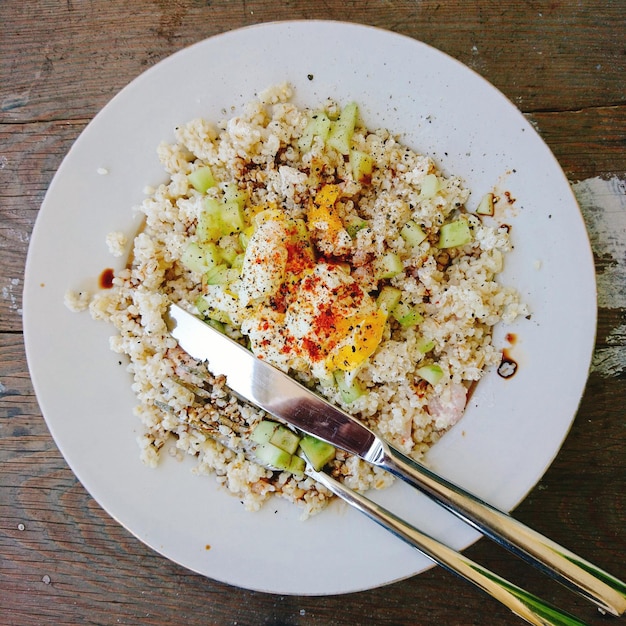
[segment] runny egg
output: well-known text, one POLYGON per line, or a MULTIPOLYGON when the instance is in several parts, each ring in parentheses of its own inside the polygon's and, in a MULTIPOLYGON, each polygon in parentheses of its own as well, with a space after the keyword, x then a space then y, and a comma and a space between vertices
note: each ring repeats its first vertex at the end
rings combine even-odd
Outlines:
POLYGON ((315 261, 306 230, 294 220, 288 220, 277 212, 267 211, 257 215, 257 224, 246 251, 239 294, 240 313, 242 320, 242 329, 248 336, 254 353, 286 371, 290 369, 307 370, 318 379, 327 379, 337 370, 348 372, 355 370, 373 354, 382 339, 387 316, 377 308, 375 301, 349 274, 349 267, 323 259, 315 261))

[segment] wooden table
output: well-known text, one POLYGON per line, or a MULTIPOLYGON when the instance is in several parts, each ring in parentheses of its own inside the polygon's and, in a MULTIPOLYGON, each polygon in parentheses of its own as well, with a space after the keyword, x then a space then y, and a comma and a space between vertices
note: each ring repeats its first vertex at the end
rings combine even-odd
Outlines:
MULTIPOLYGON (((86 492, 69 469, 48 432, 30 382, 23 345, 21 295, 29 237, 47 187, 71 143, 112 95, 145 69, 183 47, 226 30, 271 20, 321 18, 366 23, 408 35, 441 49, 479 72, 507 95, 531 121, 556 155, 580 200, 596 258, 599 287, 599 322, 593 367, 578 416, 562 450, 543 478, 516 511, 515 516, 621 577, 626 577, 626 427, 626 181, 625 4, 620 0, 539 1, 485 0, 338 1, 204 0, 64 0, 3 0, 0 4, 0 450, 0 624, 233 624, 311 625, 402 624, 500 625, 519 623, 505 608, 438 568, 391 586, 345 596, 318 598, 268 595, 230 587, 189 572, 151 551, 110 518, 86 492)), ((473 558, 594 624, 612 623, 595 609, 483 539, 466 551, 473 558)))

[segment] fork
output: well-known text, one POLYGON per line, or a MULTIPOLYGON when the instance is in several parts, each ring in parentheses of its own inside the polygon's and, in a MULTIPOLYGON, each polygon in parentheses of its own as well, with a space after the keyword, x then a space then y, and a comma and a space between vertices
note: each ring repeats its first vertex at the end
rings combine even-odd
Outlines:
MULTIPOLYGON (((516 615, 528 623, 538 626, 585 626, 585 622, 543 600, 479 564, 434 538, 426 534, 380 505, 343 484, 324 471, 316 471, 304 456, 306 464, 304 473, 351 506, 419 551, 428 558, 448 571, 471 583, 506 606, 516 615)), ((217 412, 212 416, 215 422, 209 423, 195 418, 187 422, 190 427, 236 453, 241 453, 250 461, 273 471, 282 471, 262 461, 255 455, 255 444, 232 422, 217 412)), ((200 402, 207 400, 207 393, 203 385, 176 378, 176 382, 191 390, 200 402)), ((159 403, 159 408, 176 413, 169 405, 159 403)), ((200 371, 189 372, 202 382, 203 377, 200 371)))
MULTIPOLYGON (((316 481, 344 501, 419 551, 432 561, 476 586, 503 604, 519 617, 531 624, 538 626, 585 626, 584 622, 532 594, 423 532, 370 499, 343 484, 324 471, 316 471, 304 456, 306 464, 305 474, 316 481)), ((243 453, 247 459, 272 471, 282 471, 259 460, 251 447, 233 445, 233 439, 224 436, 218 428, 195 426, 203 435, 207 436, 236 453, 243 453)))

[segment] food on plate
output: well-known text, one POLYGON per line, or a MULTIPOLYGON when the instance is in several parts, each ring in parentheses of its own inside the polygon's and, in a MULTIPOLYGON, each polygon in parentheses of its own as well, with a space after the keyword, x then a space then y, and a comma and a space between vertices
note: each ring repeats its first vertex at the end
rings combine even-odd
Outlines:
MULTIPOLYGON (((388 474, 338 450, 330 451, 307 437, 294 439, 260 410, 233 397, 221 378, 183 352, 169 334, 163 317, 170 302, 176 302, 358 418, 405 453, 417 459, 463 416, 469 389, 488 368, 499 365, 501 353, 492 341, 493 326, 527 313, 515 290, 497 282, 510 246, 510 227, 497 222, 487 198, 473 214, 465 209, 469 193, 459 177, 445 175, 430 158, 402 144, 389 130, 367 130, 360 117, 358 104, 326 101, 313 110, 295 106, 288 84, 264 91, 239 114, 217 124, 199 118, 175 128, 175 143, 161 143, 157 152, 170 179, 149 192, 139 209, 145 216, 144 229, 135 237, 129 267, 116 272, 112 289, 98 292, 88 301, 92 317, 112 323, 118 332, 111 340, 112 350, 128 355, 138 405, 135 410, 146 430, 139 440, 143 462, 154 466, 169 439, 171 454, 197 456, 196 472, 213 474, 253 510, 274 494, 302 504, 305 516, 321 510, 331 495, 304 475, 296 450, 301 449, 351 487, 361 490, 386 487, 392 480, 388 474), (217 428, 224 442, 254 442, 265 461, 283 471, 268 471, 218 443, 212 435, 217 428)), ((86 306, 84 295, 70 297, 67 304, 78 309, 86 306)), ((110 235, 109 244, 118 252, 121 235, 110 235)))

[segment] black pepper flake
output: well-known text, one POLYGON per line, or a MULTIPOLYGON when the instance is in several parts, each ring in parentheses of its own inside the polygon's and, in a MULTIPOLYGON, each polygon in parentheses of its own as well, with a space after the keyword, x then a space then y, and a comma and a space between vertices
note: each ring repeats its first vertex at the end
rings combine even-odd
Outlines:
POLYGON ((314 79, 314 75, 312 74, 308 74, 307 77, 309 81, 312 81, 314 79))

